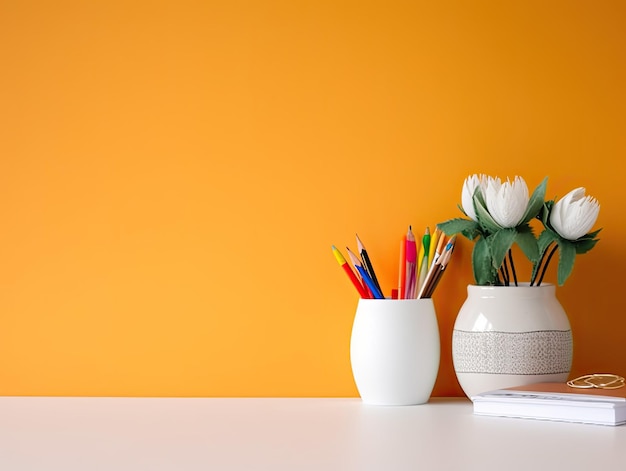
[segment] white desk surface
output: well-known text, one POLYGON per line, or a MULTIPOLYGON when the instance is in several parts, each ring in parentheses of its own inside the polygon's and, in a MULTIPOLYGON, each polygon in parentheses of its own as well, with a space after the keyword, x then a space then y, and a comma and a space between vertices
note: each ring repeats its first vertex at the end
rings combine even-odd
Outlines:
POLYGON ((163 398, 0 397, 0 471, 121 471, 254 470, 291 471, 314 470, 381 470, 385 471, 420 470, 559 470, 626 470, 626 426, 615 427, 474 416, 471 403, 465 399, 433 398, 428 404, 404 407, 366 406, 357 398, 163 398))

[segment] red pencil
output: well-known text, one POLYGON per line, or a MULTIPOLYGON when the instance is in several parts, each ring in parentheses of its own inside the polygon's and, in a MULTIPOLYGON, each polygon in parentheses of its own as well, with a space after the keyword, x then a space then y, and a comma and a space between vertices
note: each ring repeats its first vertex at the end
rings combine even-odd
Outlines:
POLYGON ((350 266, 339 250, 333 245, 332 249, 336 259, 339 264, 344 270, 359 293, 362 298, 369 299, 370 297, 368 293, 358 279, 350 266))

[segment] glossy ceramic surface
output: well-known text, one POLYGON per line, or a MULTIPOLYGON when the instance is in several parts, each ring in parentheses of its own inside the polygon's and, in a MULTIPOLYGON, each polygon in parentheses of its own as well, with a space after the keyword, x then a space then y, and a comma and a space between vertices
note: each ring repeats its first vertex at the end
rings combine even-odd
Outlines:
POLYGON ((454 368, 460 385, 468 397, 490 390, 545 381, 565 382, 570 372, 573 352, 573 344, 570 324, 567 315, 556 297, 555 285, 530 286, 526 284, 516 287, 468 286, 468 296, 459 312, 454 326, 452 348, 454 368))
POLYGON ((440 358, 440 341, 438 325, 434 307, 431 299, 400 300, 391 300, 361 299, 358 304, 352 330, 350 349, 352 372, 360 395, 364 403, 378 405, 405 405, 422 404, 428 402, 438 373, 440 358))

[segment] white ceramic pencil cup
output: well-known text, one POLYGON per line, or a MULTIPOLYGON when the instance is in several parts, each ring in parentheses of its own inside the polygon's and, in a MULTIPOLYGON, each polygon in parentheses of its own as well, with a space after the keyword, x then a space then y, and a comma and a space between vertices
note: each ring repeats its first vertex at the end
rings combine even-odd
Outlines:
POLYGON ((351 335, 350 352, 352 370, 355 382, 363 403, 374 405, 416 405, 428 402, 438 373, 440 361, 440 338, 436 315, 432 299, 412 299, 402 300, 380 299, 359 299, 351 335))

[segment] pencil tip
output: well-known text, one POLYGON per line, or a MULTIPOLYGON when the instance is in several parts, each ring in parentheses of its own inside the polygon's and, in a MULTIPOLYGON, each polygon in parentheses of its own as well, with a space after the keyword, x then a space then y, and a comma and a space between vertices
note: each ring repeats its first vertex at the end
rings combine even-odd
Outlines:
POLYGON ((356 234, 356 238, 358 247, 358 249, 361 253, 364 249, 364 247, 358 235, 359 234, 356 234))

